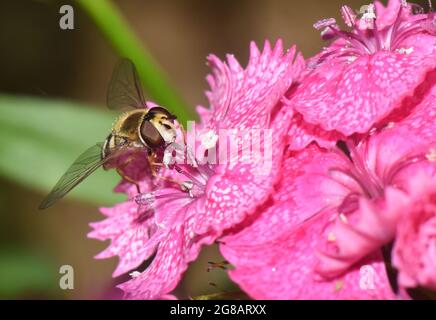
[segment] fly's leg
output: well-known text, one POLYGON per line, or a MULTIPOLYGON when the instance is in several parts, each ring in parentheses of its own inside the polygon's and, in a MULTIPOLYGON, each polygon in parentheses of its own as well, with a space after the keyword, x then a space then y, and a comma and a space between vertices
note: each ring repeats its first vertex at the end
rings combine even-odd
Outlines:
POLYGON ((176 180, 171 178, 159 176, 158 177, 157 170, 154 168, 159 167, 163 167, 165 166, 161 163, 159 163, 155 162, 155 158, 154 155, 149 155, 147 158, 151 172, 154 178, 173 183, 177 184, 175 185, 180 185, 180 183, 176 180))
POLYGON ((159 164, 155 162, 155 154, 154 154, 150 152, 149 153, 147 156, 147 159, 148 163, 151 173, 154 178, 158 178, 157 173, 156 166, 159 164))

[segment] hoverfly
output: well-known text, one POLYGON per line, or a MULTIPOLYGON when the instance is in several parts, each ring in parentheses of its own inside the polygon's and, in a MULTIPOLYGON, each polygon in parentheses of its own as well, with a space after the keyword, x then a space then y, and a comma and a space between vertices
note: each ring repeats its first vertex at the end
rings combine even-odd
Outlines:
POLYGON ((177 133, 174 121, 176 117, 163 107, 148 107, 143 94, 140 81, 134 64, 129 59, 122 59, 115 68, 109 86, 107 96, 107 104, 110 109, 124 111, 113 124, 111 132, 104 142, 94 145, 79 156, 59 180, 52 190, 40 205, 38 209, 44 209, 50 206, 65 195, 92 173, 101 166, 105 169, 116 168, 119 174, 128 181, 136 184, 139 192, 138 184, 127 176, 119 169, 132 159, 128 158, 120 163, 120 159, 126 158, 126 154, 145 150, 150 166, 152 161, 157 159, 157 153, 176 140, 177 133))

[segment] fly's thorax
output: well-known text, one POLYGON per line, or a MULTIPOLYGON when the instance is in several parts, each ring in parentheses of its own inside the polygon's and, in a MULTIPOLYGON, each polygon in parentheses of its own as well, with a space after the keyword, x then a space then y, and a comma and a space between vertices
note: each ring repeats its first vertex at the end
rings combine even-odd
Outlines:
POLYGON ((132 142, 135 141, 139 141, 138 130, 148 112, 148 109, 136 109, 138 110, 129 111, 121 114, 115 122, 112 128, 112 134, 115 136, 126 138, 127 140, 132 142))
POLYGON ((123 147, 129 146, 130 147, 139 147, 142 145, 139 138, 138 133, 138 128, 141 124, 144 118, 148 111, 148 109, 141 109, 127 112, 120 115, 113 124, 111 133, 107 137, 103 146, 101 155, 103 159, 104 158, 112 154, 116 151, 123 147))

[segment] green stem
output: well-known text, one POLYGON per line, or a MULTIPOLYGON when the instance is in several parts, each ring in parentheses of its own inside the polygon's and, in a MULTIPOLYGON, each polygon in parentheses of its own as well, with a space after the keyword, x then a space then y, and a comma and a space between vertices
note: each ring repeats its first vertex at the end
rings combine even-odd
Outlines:
POLYGON ((150 53, 137 37, 115 5, 109 0, 77 0, 81 7, 91 18, 120 56, 130 58, 135 64, 144 86, 152 99, 158 103, 166 107, 178 116, 178 118, 183 124, 188 120, 192 120, 197 118, 193 109, 188 107, 168 82, 163 71, 155 61, 150 53))

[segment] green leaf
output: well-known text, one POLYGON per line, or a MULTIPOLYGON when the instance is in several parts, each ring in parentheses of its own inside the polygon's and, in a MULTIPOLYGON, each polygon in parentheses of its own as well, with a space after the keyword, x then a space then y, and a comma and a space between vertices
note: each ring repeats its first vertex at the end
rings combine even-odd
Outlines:
MULTIPOLYGON (((32 97, 24 97, 0 95, 0 175, 31 188, 48 192, 73 161, 88 147, 105 139, 116 116, 108 111, 103 111, 87 106, 60 100, 51 100, 32 97)), ((96 204, 111 204, 123 199, 121 195, 113 193, 112 189, 119 180, 119 176, 112 170, 106 171, 99 169, 71 192, 71 197, 84 200, 90 201, 96 204)))
POLYGON ((52 291, 57 286, 56 270, 52 262, 45 257, 36 254, 27 250, 16 248, 4 248, 0 250, 0 297, 10 299, 23 295, 41 292, 47 294, 52 291))
MULTIPOLYGON (((147 49, 141 42, 133 31, 130 26, 116 6, 109 0, 77 0, 85 12, 86 12, 120 56, 130 58, 135 64, 143 84, 151 98, 161 105, 166 107, 178 116, 179 121, 184 125, 187 120, 195 120, 197 117, 193 109, 189 107, 177 93, 177 92, 170 84, 164 72, 147 49)), ((146 19, 146 12, 143 18, 146 19)))

